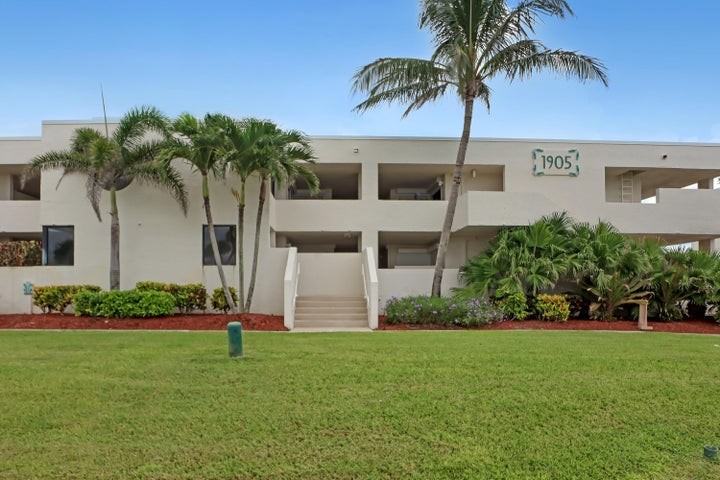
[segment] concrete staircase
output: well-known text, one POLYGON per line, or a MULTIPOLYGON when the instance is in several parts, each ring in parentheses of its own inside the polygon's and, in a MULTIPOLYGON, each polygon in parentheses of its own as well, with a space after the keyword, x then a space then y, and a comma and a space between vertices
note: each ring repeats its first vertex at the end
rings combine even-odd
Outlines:
POLYGON ((366 300, 362 297, 342 296, 298 296, 296 301, 295 316, 295 331, 369 331, 366 300))

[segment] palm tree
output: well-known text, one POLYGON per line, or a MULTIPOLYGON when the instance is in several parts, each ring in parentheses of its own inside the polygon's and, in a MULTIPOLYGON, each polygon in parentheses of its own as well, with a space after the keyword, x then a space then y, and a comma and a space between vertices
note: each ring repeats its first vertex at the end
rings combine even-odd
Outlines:
POLYGON ((168 119, 155 108, 146 106, 130 110, 121 118, 116 129, 110 134, 106 122, 104 134, 92 128, 80 128, 75 130, 69 149, 49 152, 35 157, 26 168, 23 175, 23 181, 38 174, 41 170, 64 169, 63 177, 70 173, 80 173, 87 176, 86 186, 87 196, 97 217, 101 222, 100 203, 102 190, 109 191, 110 199, 111 235, 110 258, 110 290, 120 289, 120 231, 119 214, 116 197, 118 192, 126 187, 134 180, 168 190, 180 205, 185 214, 187 210, 187 194, 181 177, 177 171, 170 166, 156 161, 162 140, 146 138, 148 133, 164 135, 167 131, 168 119))
POLYGON ((256 220, 252 268, 245 310, 250 311, 255 286, 259 252, 260 232, 268 182, 273 181, 280 185, 289 185, 298 177, 304 179, 312 193, 317 193, 319 186, 318 178, 308 165, 314 163, 314 154, 308 138, 303 133, 296 130, 282 130, 272 122, 252 120, 250 128, 255 128, 262 133, 255 147, 255 170, 260 178, 260 187, 256 220))
POLYGON ((353 90, 367 94, 367 98, 355 107, 355 111, 365 111, 382 103, 400 103, 408 105, 403 116, 443 96, 448 90, 453 91, 464 105, 464 123, 457 154, 452 185, 437 255, 432 290, 434 296, 440 296, 443 269, 470 135, 474 103, 477 98, 489 109, 491 92, 488 82, 501 75, 510 81, 529 77, 538 72, 548 70, 583 81, 598 80, 607 85, 606 69, 597 59, 565 50, 552 50, 531 36, 542 16, 562 18, 573 13, 566 0, 522 0, 513 8, 509 7, 506 0, 423 0, 419 24, 421 28, 427 28, 432 35, 435 49, 430 59, 402 58, 381 58, 361 68, 353 77, 353 90))
POLYGON ((222 160, 222 154, 227 142, 224 117, 220 115, 207 114, 202 120, 186 113, 181 115, 172 122, 171 129, 172 135, 166 142, 163 148, 161 156, 164 163, 168 164, 175 159, 183 159, 199 172, 202 178, 202 191, 203 203, 213 255, 227 303, 233 313, 238 313, 225 277, 215 233, 210 201, 209 175, 219 179, 224 176, 222 160))
POLYGON ((275 135, 277 127, 271 122, 251 118, 238 121, 229 117, 222 118, 227 136, 227 142, 223 156, 226 167, 240 179, 240 189, 231 188, 232 192, 237 202, 238 214, 237 224, 238 232, 238 272, 239 278, 238 299, 238 306, 241 312, 245 311, 244 253, 244 223, 246 200, 246 187, 248 179, 256 172, 261 160, 265 154, 264 150, 267 136, 275 135))

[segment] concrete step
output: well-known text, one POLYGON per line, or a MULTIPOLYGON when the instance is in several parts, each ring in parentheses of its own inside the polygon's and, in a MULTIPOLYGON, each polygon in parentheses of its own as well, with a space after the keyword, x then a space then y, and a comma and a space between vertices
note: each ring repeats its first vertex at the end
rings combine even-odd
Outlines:
POLYGON ((362 298, 350 298, 346 299, 330 298, 318 298, 298 297, 296 301, 296 307, 314 306, 321 307, 331 307, 335 306, 339 307, 354 306, 362 307, 366 306, 366 301, 362 298))
POLYGON ((303 313, 299 314, 295 313, 295 321, 302 320, 314 321, 331 320, 336 320, 340 322, 353 322, 351 321, 367 322, 367 313, 344 314, 346 315, 334 313, 303 313))
POLYGON ((308 306, 305 305, 301 306, 296 306, 295 313, 332 313, 351 314, 355 313, 360 314, 365 314, 367 310, 366 306, 328 306, 324 305, 320 306, 308 306))
POLYGON ((368 329, 367 306, 364 297, 340 296, 301 296, 296 299, 295 320, 294 329, 302 331, 363 331, 368 329))
POLYGON ((367 319, 361 320, 333 319, 320 319, 322 320, 314 319, 308 320, 300 319, 296 319, 295 324, 295 328, 368 328, 368 324, 367 319))

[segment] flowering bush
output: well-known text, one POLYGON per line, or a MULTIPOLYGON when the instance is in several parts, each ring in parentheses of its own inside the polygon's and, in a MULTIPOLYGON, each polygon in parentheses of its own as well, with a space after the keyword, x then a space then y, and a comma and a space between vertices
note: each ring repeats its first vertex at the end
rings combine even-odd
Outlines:
POLYGON ((502 313, 487 300, 480 298, 472 298, 466 299, 443 297, 419 296, 398 298, 394 297, 387 302, 386 307, 387 322, 391 324, 413 324, 417 325, 436 324, 448 326, 461 326, 465 327, 483 325, 497 322, 502 320, 502 313))

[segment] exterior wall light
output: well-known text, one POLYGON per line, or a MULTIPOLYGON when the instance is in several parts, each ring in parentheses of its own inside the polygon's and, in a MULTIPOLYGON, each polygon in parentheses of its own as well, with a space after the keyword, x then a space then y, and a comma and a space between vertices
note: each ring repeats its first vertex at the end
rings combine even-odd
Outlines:
POLYGON ((355 148, 352 150, 354 151, 352 152, 356 154, 359 153, 359 148, 355 148))

